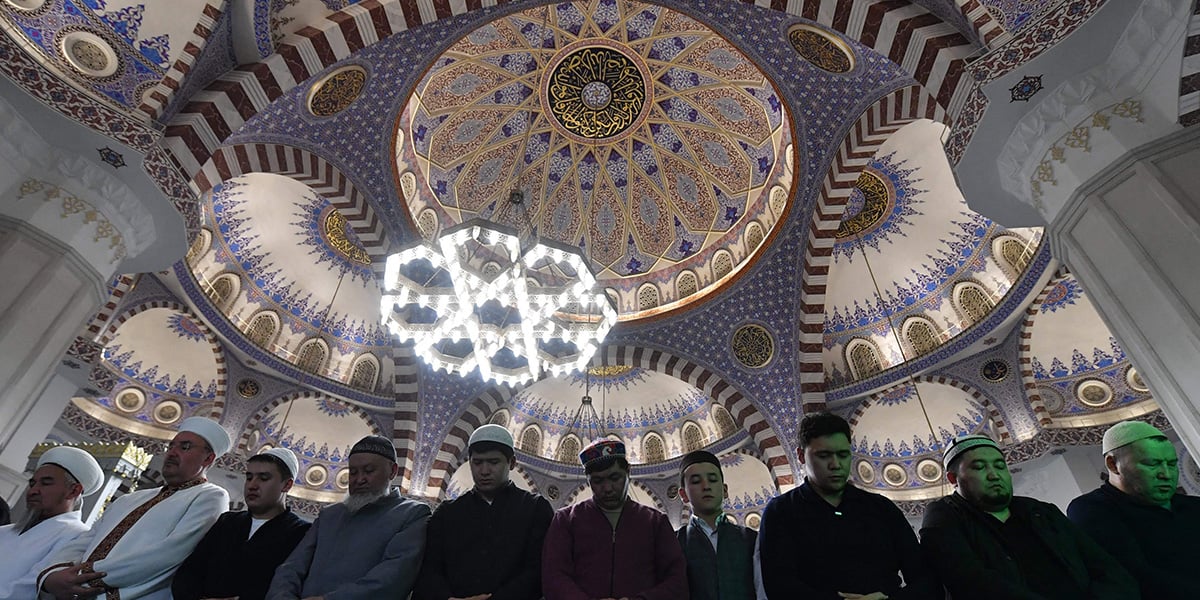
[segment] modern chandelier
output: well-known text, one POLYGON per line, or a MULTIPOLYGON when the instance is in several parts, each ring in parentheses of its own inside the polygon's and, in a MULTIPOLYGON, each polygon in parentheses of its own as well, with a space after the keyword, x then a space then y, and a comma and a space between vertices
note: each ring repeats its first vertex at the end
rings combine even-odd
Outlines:
POLYGON ((387 258, 381 304, 381 322, 402 340, 413 340, 416 355, 438 370, 466 374, 478 367, 481 378, 510 386, 535 380, 543 370, 555 375, 585 368, 617 320, 617 313, 606 293, 595 291, 596 278, 578 249, 536 238, 523 240, 516 231, 489 221, 475 219, 445 230, 433 243, 421 241, 387 258))

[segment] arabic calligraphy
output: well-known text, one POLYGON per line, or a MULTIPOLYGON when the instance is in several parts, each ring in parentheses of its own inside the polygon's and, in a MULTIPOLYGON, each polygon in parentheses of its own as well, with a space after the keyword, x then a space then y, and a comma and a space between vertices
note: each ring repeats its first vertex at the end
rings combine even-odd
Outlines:
POLYGON ((628 57, 614 49, 606 47, 584 47, 565 57, 550 75, 547 89, 550 111, 561 126, 571 133, 587 139, 603 140, 619 135, 633 125, 645 106, 647 98, 646 83, 636 64, 628 57))

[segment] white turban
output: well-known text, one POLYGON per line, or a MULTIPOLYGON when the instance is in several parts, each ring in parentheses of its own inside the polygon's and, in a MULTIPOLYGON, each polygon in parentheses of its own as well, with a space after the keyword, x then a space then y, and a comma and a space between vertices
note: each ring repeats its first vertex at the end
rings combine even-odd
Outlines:
POLYGON ((48 450, 38 459, 37 468, 47 464, 53 464, 65 470, 83 486, 83 496, 88 496, 100 490, 103 483, 103 471, 94 457, 82 449, 66 446, 59 446, 48 450))
POLYGON ((182 421, 179 427, 180 432, 190 432, 199 436, 209 443, 215 453, 218 457, 228 452, 232 446, 230 437, 223 427, 211 419, 200 417, 191 417, 182 421))

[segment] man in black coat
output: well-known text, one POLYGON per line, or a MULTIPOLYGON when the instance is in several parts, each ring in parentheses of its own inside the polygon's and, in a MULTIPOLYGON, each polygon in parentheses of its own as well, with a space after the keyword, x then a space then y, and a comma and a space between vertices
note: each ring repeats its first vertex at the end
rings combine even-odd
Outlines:
POLYGON ((475 429, 468 441, 468 463, 475 486, 460 497, 440 504, 428 523, 426 548, 420 577, 413 595, 414 600, 539 600, 542 596, 541 573, 542 546, 554 512, 545 498, 518 488, 509 480, 516 463, 512 435, 503 426, 488 424, 475 429))
POLYGON ((286 492, 292 488, 299 465, 295 454, 284 448, 272 448, 247 460, 244 494, 248 510, 225 512, 208 532, 174 575, 171 593, 176 600, 221 599, 260 600, 265 597, 276 568, 286 559, 308 530, 311 524, 297 516, 286 507, 286 492))
POLYGON ((1122 566, 1062 514, 1056 506, 1030 498, 1013 496, 1011 475, 998 445, 985 435, 969 435, 954 440, 945 450, 944 463, 948 481, 956 486, 956 492, 927 506, 921 530, 921 546, 954 600, 1139 600, 1138 586, 1122 566))
POLYGON ((686 454, 681 461, 680 498, 691 506, 692 518, 676 532, 687 561, 690 600, 754 600, 756 596, 754 572, 755 531, 735 524, 726 518, 723 508, 728 491, 719 459, 710 452, 699 450, 686 454))
POLYGON ((1143 597, 1161 600, 1194 600, 1200 598, 1200 580, 1193 571, 1200 563, 1200 499, 1178 493, 1179 460, 1174 445, 1161 431, 1146 422, 1126 421, 1112 426, 1104 435, 1102 448, 1108 480, 1100 487, 1071 501, 1067 515, 1122 564, 1139 582, 1143 597))

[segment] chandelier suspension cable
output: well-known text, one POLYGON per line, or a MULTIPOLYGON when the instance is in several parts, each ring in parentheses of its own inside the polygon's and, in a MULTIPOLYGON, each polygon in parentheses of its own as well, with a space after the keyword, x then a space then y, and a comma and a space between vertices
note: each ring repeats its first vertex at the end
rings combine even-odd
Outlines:
MULTIPOLYGON (((320 321, 321 325, 317 338, 321 339, 321 332, 323 332, 328 320, 346 274, 346 270, 343 270, 339 276, 336 286, 330 300, 323 313, 320 321)), ((312 383, 307 370, 303 368, 299 368, 299 373, 298 382, 302 387, 306 387, 312 383)), ((279 427, 281 437, 290 414, 294 401, 287 403, 284 416, 279 427)))
MULTIPOLYGON (((898 330, 895 325, 893 313, 889 306, 885 303, 881 293, 881 289, 862 241, 862 231, 855 233, 856 244, 863 258, 878 302, 887 320, 888 328, 901 354, 901 365, 908 361, 898 330)), ((920 409, 928 430, 935 443, 935 448, 941 446, 914 376, 910 372, 908 379, 915 395, 920 409)), ((945 481, 943 477, 939 485, 945 492, 945 481)))

